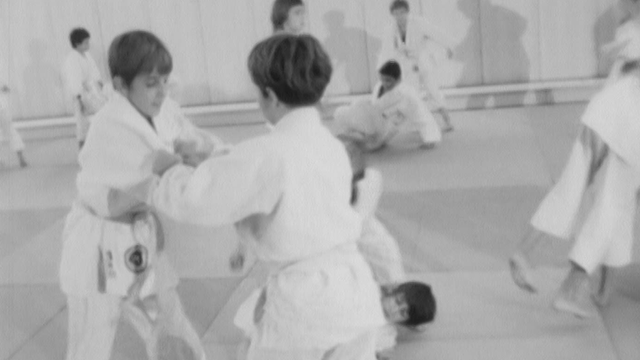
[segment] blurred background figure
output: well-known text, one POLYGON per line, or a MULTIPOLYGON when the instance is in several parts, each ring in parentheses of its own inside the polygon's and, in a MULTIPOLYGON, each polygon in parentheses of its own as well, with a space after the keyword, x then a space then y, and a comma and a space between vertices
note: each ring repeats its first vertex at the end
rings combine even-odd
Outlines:
POLYGON ((6 85, 0 83, 0 142, 8 142, 9 150, 16 153, 20 167, 24 168, 24 167, 28 166, 23 153, 25 146, 21 137, 13 125, 12 120, 10 93, 10 88, 6 85))
POLYGON ((68 98, 72 101, 76 123, 76 136, 80 149, 84 144, 89 127, 91 118, 106 102, 107 98, 104 92, 104 85, 95 61, 89 52, 90 46, 90 34, 85 28, 75 28, 70 32, 69 39, 73 50, 68 54, 63 63, 62 72, 65 87, 68 98))

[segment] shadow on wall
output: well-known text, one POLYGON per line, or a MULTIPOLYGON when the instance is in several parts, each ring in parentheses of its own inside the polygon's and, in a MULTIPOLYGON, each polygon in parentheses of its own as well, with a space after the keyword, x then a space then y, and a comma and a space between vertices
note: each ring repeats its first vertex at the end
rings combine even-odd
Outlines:
POLYGON ((63 89, 59 66, 56 66, 48 61, 51 57, 46 42, 41 39, 33 39, 28 46, 28 50, 30 61, 23 73, 23 77, 24 91, 18 103, 18 110, 20 118, 27 118, 57 115, 64 113, 64 102, 63 89))
MULTIPOLYGON (((479 10, 477 1, 465 0, 458 0, 457 4, 459 9, 472 23, 460 45, 454 51, 458 60, 465 64, 460 78, 462 82, 474 79, 473 85, 483 85, 517 83, 525 83, 530 81, 530 60, 522 41, 527 29, 527 19, 510 9, 485 2, 479 10), (481 57, 479 69, 474 49, 479 40, 481 57)), ((523 91, 505 94, 481 94, 470 97, 466 108, 483 108, 489 106, 492 99, 495 107, 523 105, 528 91, 523 91)), ((535 91, 536 102, 547 104, 555 102, 550 91, 535 91)))
POLYGON ((602 46, 614 40, 616 29, 619 24, 619 17, 616 5, 612 5, 603 13, 597 18, 593 31, 594 47, 595 54, 598 61, 598 75, 604 77, 608 75, 613 64, 613 59, 602 52, 602 46))
POLYGON ((381 43, 380 39, 370 36, 367 32, 362 29, 345 26, 345 17, 343 12, 333 10, 326 13, 323 17, 324 22, 330 35, 324 40, 324 46, 332 58, 335 67, 345 65, 346 80, 352 93, 355 92, 369 92, 373 86, 370 82, 377 78, 375 66, 371 64, 372 55, 377 56, 381 47, 381 43), (365 53, 369 55, 365 59, 366 63, 362 64, 362 58, 353 55, 355 50, 360 50, 353 47, 359 44, 364 44, 365 53))

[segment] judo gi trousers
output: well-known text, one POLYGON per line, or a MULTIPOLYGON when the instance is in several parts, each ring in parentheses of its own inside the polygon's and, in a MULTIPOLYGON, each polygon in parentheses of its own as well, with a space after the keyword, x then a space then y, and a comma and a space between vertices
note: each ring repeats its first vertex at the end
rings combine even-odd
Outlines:
POLYGON ((68 343, 66 360, 110 360, 112 348, 118 323, 121 317, 130 322, 144 342, 150 359, 157 359, 157 343, 160 333, 174 336, 182 339, 189 345, 197 359, 204 358, 204 352, 198 335, 192 326, 183 309, 177 291, 173 288, 162 291, 158 295, 158 314, 155 320, 151 321, 139 307, 120 297, 108 294, 94 294, 86 297, 68 296, 68 343))
POLYGON ((538 230, 566 240, 575 234, 575 242, 569 256, 570 260, 579 265, 588 273, 592 273, 599 265, 604 265, 617 267, 626 265, 630 262, 633 240, 633 225, 637 203, 637 193, 640 186, 640 172, 632 167, 616 154, 608 149, 607 145, 589 128, 584 127, 573 147, 569 159, 559 180, 542 202, 531 221, 531 225, 538 230), (579 215, 587 187, 594 187, 594 200, 584 220, 580 222, 579 215))

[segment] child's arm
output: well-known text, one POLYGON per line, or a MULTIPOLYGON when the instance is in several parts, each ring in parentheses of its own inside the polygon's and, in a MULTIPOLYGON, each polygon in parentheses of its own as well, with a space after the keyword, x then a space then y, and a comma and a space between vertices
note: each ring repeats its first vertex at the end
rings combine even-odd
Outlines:
POLYGON ((270 214, 279 201, 282 194, 282 165, 279 158, 273 154, 257 140, 251 140, 235 146, 228 155, 209 158, 195 169, 183 165, 175 166, 163 175, 149 200, 155 208, 178 221, 209 226, 232 224, 253 214, 270 214))
POLYGON ((443 31, 439 28, 433 25, 427 20, 423 18, 420 18, 420 27, 423 37, 434 41, 446 49, 448 58, 451 58, 453 54, 454 40, 443 31))
POLYGON ((355 210, 364 218, 368 218, 374 214, 382 192, 382 175, 378 170, 371 168, 367 168, 365 171, 365 175, 364 179, 360 180, 357 185, 358 189, 358 199, 354 206, 355 210))

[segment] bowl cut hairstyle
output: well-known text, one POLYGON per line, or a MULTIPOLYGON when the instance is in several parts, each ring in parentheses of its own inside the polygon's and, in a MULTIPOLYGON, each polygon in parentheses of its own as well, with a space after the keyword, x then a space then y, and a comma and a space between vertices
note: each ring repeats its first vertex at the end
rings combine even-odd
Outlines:
POLYGON ((69 38, 71 45, 74 49, 85 40, 85 39, 90 38, 90 33, 84 28, 74 28, 70 33, 69 38))
POLYGON ((172 72, 172 56, 162 41, 155 35, 149 32, 141 30, 136 30, 123 33, 115 38, 110 45, 108 55, 108 62, 109 68, 112 78, 121 77, 126 85, 129 86, 135 77, 140 74, 148 74, 156 70, 162 75, 166 75, 172 72))
POLYGON ((267 88, 271 89, 277 96, 280 101, 291 107, 309 106, 317 103, 321 98, 330 80, 332 72, 332 65, 329 57, 317 39, 310 35, 277 34, 266 39, 254 46, 248 58, 248 64, 249 72, 253 82, 260 90, 263 96, 267 96, 267 88))
POLYGON ((394 0, 390 5, 390 12, 392 12, 395 10, 400 9, 404 9, 408 11, 409 11, 409 5, 408 1, 404 0, 394 0))
POLYGON ((380 69, 378 74, 389 76, 395 79, 395 80, 399 80, 401 77, 401 68, 398 62, 392 60, 384 63, 380 69))

